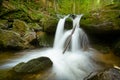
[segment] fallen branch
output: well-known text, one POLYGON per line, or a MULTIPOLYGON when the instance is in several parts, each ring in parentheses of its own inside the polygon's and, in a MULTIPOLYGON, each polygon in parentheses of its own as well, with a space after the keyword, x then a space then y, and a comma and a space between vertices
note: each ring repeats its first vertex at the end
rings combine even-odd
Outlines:
POLYGON ((76 27, 76 24, 75 26, 72 31, 72 32, 69 36, 67 40, 67 43, 63 52, 63 54, 64 54, 68 47, 71 41, 71 39, 76 27))

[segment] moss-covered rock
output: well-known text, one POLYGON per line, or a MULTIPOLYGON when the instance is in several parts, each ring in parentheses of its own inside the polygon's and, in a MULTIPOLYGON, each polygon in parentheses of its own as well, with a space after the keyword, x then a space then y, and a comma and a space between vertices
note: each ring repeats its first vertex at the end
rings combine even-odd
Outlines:
POLYGON ((116 40, 120 38, 119 36, 120 34, 120 16, 119 18, 120 13, 118 9, 119 6, 120 8, 120 5, 112 4, 107 6, 101 8, 101 9, 94 11, 92 11, 89 13, 84 14, 82 18, 81 17, 81 21, 80 24, 82 29, 83 27, 83 29, 87 34, 89 38, 91 43, 93 44, 97 44, 104 45, 104 44, 111 48, 113 48, 112 46, 116 40))
POLYGON ((39 31, 41 32, 37 32, 37 39, 39 43, 40 46, 45 47, 52 46, 53 42, 53 36, 48 34, 45 32, 39 31))
POLYGON ((119 28, 120 25, 118 21, 120 20, 120 18, 116 17, 120 15, 119 13, 118 15, 119 11, 113 12, 115 11, 110 11, 106 12, 102 11, 101 13, 95 13, 89 14, 89 17, 86 17, 86 14, 81 20, 81 24, 82 26, 81 27, 85 29, 90 31, 92 33, 102 33, 100 34, 110 31, 114 31, 112 30, 116 31, 114 30, 120 30, 120 26, 119 28), (97 16, 97 17, 94 15, 92 14, 96 14, 97 16), (112 18, 111 16, 112 14, 112 18))
POLYGON ((120 22, 120 16, 119 18, 120 14, 120 13, 118 9, 114 7, 120 7, 120 5, 112 4, 114 5, 110 5, 103 7, 105 8, 100 9, 97 11, 91 11, 91 13, 86 14, 88 13, 86 13, 81 20, 81 24, 82 26, 81 27, 90 31, 91 32, 96 33, 100 33, 103 34, 101 33, 108 31, 106 32, 116 30, 120 30, 120 25, 119 20, 120 22))
POLYGON ((13 29, 12 30, 18 33, 22 36, 23 36, 29 31, 29 27, 24 21, 18 20, 14 20, 13 25, 13 29))
POLYGON ((1 7, 0 11, 1 11, 0 15, 2 18, 2 16, 10 11, 14 10, 15 8, 12 4, 7 1, 2 1, 1 3, 1 7))
POLYGON ((18 19, 28 22, 32 22, 31 18, 22 10, 18 9, 15 10, 4 13, 5 14, 0 17, 3 19, 7 19, 5 20, 13 21, 14 19, 18 19))
POLYGON ((8 20, 0 20, 0 29, 7 29, 8 27, 8 20))
POLYGON ((30 30, 37 31, 42 31, 42 27, 39 27, 41 26, 36 23, 28 23, 28 25, 30 29, 30 30))
POLYGON ((41 22, 43 26, 43 30, 46 32, 50 33, 54 33, 55 32, 58 21, 58 20, 52 17, 48 16, 44 16, 41 20, 41 22))
POLYGON ((25 34, 23 38, 25 41, 26 46, 27 45, 32 41, 35 39, 36 39, 36 33, 34 32, 29 32, 25 34))
POLYGON ((0 29, 0 48, 10 48, 8 47, 12 48, 21 49, 25 47, 24 42, 24 41, 20 36, 18 33, 12 31, 4 30, 0 29))
POLYGON ((0 77, 0 80, 55 80, 51 78, 55 77, 53 76, 55 75, 51 72, 51 68, 53 64, 51 60, 47 57, 38 57, 40 58, 36 58, 31 60, 27 62, 26 63, 22 62, 16 65, 16 66, 9 70, 0 70, 0 75, 1 73, 0 77))
POLYGON ((21 63, 17 65, 13 68, 14 71, 18 73, 27 73, 25 74, 30 73, 41 72, 50 68, 51 68, 53 63, 52 62, 49 58, 45 57, 41 57, 39 58, 33 59, 29 61, 26 63, 21 63))
POLYGON ((38 22, 41 17, 40 13, 36 13, 35 11, 30 8, 30 4, 27 3, 24 1, 17 1, 12 0, 8 1, 2 1, 1 5, 2 4, 0 7, 1 8, 0 11, 1 11, 0 16, 3 20, 4 19, 12 21, 15 19, 18 19, 23 20, 27 22, 31 22, 35 20, 35 21, 38 20, 38 22), (25 5, 27 4, 28 4, 28 5, 25 5), (28 6, 29 5, 29 9, 28 6))

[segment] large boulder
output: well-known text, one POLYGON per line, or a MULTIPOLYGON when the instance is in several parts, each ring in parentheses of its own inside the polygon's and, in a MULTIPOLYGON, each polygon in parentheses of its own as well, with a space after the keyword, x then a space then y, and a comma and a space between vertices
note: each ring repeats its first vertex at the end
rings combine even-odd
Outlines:
POLYGON ((20 36, 19 34, 13 31, 4 30, 0 29, 0 48, 12 48, 21 49, 25 47, 24 42, 24 41, 20 36))
POLYGON ((50 68, 51 68, 53 63, 52 62, 48 57, 38 57, 40 58, 33 59, 27 62, 28 63, 21 62, 23 63, 20 63, 13 68, 14 71, 18 73, 26 73, 26 74, 28 73, 32 73, 41 72, 50 68))
POLYGON ((18 33, 22 36, 23 36, 29 31, 29 27, 24 21, 18 20, 14 20, 13 25, 13 29, 12 30, 18 33))
POLYGON ((53 78, 55 74, 51 73, 51 68, 53 64, 51 60, 47 57, 38 57, 40 58, 35 58, 27 62, 26 63, 22 62, 18 64, 14 67, 8 71, 5 71, 7 72, 1 74, 0 76, 0 80, 55 80, 51 78, 53 78))
POLYGON ((86 80, 120 80, 120 70, 115 68, 111 68, 102 72, 100 72, 94 76, 93 76, 86 80))

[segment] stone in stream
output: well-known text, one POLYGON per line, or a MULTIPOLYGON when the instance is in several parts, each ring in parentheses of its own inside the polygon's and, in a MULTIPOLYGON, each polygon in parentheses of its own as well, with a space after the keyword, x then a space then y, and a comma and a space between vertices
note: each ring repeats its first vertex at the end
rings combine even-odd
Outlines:
POLYGON ((53 64, 51 60, 47 57, 38 57, 40 58, 33 59, 31 60, 26 63, 22 62, 23 63, 20 63, 13 68, 14 71, 18 73, 27 73, 25 74, 29 73, 32 73, 41 72, 45 70, 47 70, 52 67, 52 63, 53 64))
POLYGON ((100 72, 95 75, 90 77, 91 78, 85 79, 88 80, 120 80, 120 70, 115 68, 111 68, 102 72, 100 72))

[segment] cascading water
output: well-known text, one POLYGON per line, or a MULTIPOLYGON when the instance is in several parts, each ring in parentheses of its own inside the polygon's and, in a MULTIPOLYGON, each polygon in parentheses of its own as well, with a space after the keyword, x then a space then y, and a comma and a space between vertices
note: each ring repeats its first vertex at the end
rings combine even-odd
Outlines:
POLYGON ((58 43, 63 35, 64 29, 64 24, 67 17, 68 19, 69 15, 68 15, 66 16, 65 17, 60 19, 58 23, 58 24, 55 36, 54 44, 54 48, 60 48, 58 44, 58 43))
POLYGON ((54 44, 54 47, 50 49, 51 48, 41 51, 38 50, 34 51, 28 52, 28 55, 27 53, 22 57, 18 59, 13 60, 2 66, 0 68, 4 67, 5 68, 14 66, 20 62, 26 62, 34 58, 40 57, 43 56, 49 57, 53 63, 52 72, 53 73, 55 74, 55 79, 53 80, 82 80, 92 72, 99 68, 98 67, 93 61, 92 58, 94 58, 94 52, 89 49, 85 49, 88 48, 89 48, 89 44, 87 36, 84 31, 80 28, 79 27, 79 22, 82 16, 83 15, 77 15, 75 19, 73 19, 73 28, 76 26, 75 30, 71 38, 71 44, 70 42, 71 50, 66 50, 65 54, 63 54, 64 46, 66 41, 71 33, 73 29, 67 31, 64 31, 64 25, 66 18, 68 18, 69 15, 67 15, 59 21, 56 32, 54 44))
MULTIPOLYGON (((59 38, 58 42, 57 40, 55 46, 59 48, 58 54, 57 52, 56 52, 57 54, 56 54, 58 58, 57 60, 55 57, 55 61, 52 57, 53 60, 52 60, 54 64, 53 68, 53 72, 55 72, 57 77, 56 76, 56 80, 83 80, 86 75, 87 75, 95 69, 94 66, 95 66, 90 59, 89 56, 90 53, 87 51, 82 51, 85 49, 89 47, 89 42, 87 36, 84 31, 80 28, 79 27, 79 22, 82 16, 83 15, 76 15, 76 17, 77 18, 73 19, 73 29, 71 30, 65 31, 64 33, 63 27, 60 31, 59 27, 60 27, 58 23, 58 25, 56 33, 61 32, 62 36, 60 36, 56 34, 57 37, 55 37, 55 40, 58 36, 59 38), (71 33, 74 28, 75 27, 76 27, 74 32, 71 38, 71 50, 67 51, 66 52, 63 56, 62 52, 64 48, 65 43, 70 35, 71 33), (87 61, 85 64, 84 61, 87 61)), ((53 48, 55 51, 56 51, 55 48, 53 48)), ((63 18, 66 19, 66 18, 67 17, 63 18)), ((65 22, 64 19, 63 21, 65 22)))
POLYGON ((89 44, 88 38, 87 37, 84 31, 80 28, 79 27, 79 22, 82 16, 83 15, 76 15, 76 17, 77 18, 73 19, 73 27, 76 27, 75 31, 72 37, 72 52, 75 52, 81 50, 79 49, 84 49, 88 48, 89 44))

